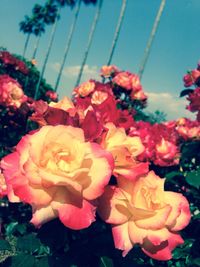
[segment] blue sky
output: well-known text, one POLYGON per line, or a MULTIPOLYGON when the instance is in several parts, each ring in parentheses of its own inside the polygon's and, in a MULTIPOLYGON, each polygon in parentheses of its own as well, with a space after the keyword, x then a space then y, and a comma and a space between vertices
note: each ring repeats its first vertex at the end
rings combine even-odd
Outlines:
MULTIPOLYGON (((183 88, 182 77, 188 69, 195 68, 197 63, 200 58, 199 18, 200 0, 166 0, 166 4, 145 70, 142 80, 142 84, 145 90, 149 95, 149 110, 152 111, 159 109, 167 113, 170 120, 182 116, 192 117, 190 113, 185 110, 186 102, 178 97, 180 92, 183 88)), ((127 7, 125 17, 112 63, 122 69, 137 73, 154 20, 160 4, 160 0, 127 0, 127 7)), ((82 80, 83 82, 89 78, 97 78, 100 67, 107 62, 112 41, 120 10, 122 1, 120 0, 104 0, 102 10, 88 58, 82 80)), ((19 22, 23 20, 25 15, 30 15, 33 7, 35 3, 45 4, 45 0, 12 0, 12 2, 7 0, 0 0, 0 46, 4 46, 11 52, 22 54, 25 37, 19 30, 19 22)), ((58 91, 60 98, 65 95, 70 95, 76 81, 77 72, 82 61, 90 28, 95 12, 95 7, 82 5, 74 36, 58 91)), ((73 11, 68 8, 63 8, 51 54, 49 58, 48 65, 44 75, 48 83, 54 87, 59 66, 62 60, 65 44, 71 23, 73 19, 73 11)), ((38 66, 39 70, 43 64, 50 33, 51 27, 47 27, 45 35, 42 36, 37 58, 38 66)), ((32 38, 26 55, 30 60, 32 55, 35 42, 35 38, 32 38)))

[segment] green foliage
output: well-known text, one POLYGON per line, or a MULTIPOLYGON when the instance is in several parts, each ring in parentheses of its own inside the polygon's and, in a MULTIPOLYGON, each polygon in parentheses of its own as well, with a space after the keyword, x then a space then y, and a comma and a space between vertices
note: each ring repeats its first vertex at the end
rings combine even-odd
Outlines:
POLYGON ((167 115, 162 111, 156 110, 154 113, 148 112, 141 110, 137 110, 137 114, 134 117, 135 120, 138 121, 142 121, 140 120, 150 122, 152 124, 165 122, 166 121, 166 117, 167 115))
MULTIPOLYGON (((21 56, 19 55, 13 54, 14 57, 25 63, 26 67, 28 68, 28 72, 27 74, 22 72, 21 71, 16 69, 15 66, 13 66, 9 64, 4 64, 0 59, 0 75, 5 74, 9 75, 11 77, 17 80, 22 87, 26 95, 33 98, 35 93, 36 88, 40 75, 40 73, 32 62, 27 60, 21 56)), ((49 90, 54 91, 54 90, 51 85, 47 84, 45 79, 43 78, 41 81, 38 95, 38 99, 41 99, 46 100, 45 92, 49 90)), ((0 48, 0 51, 6 51, 4 47, 4 49, 0 48)))
POLYGON ((109 258, 104 256, 104 257, 99 258, 101 259, 101 263, 100 267, 115 267, 113 265, 113 261, 109 258))
POLYGON ((197 190, 200 186, 200 168, 198 168, 198 169, 187 173, 186 176, 186 180, 188 183, 189 184, 197 188, 197 190))
MULTIPOLYGON (((62 7, 67 6, 74 7, 77 2, 78 1, 72 0, 47 0, 43 6, 39 4, 35 4, 32 10, 32 12, 31 16, 26 15, 24 19, 24 20, 19 23, 20 29, 24 34, 33 34, 36 36, 41 36, 45 31, 46 26, 49 25, 53 24, 56 20, 57 17, 59 17, 59 8, 62 7)), ((96 4, 97 0, 81 0, 86 4, 96 4)))
POLYGON ((180 97, 183 97, 188 95, 188 94, 193 92, 195 90, 191 89, 186 89, 182 91, 181 90, 180 97))

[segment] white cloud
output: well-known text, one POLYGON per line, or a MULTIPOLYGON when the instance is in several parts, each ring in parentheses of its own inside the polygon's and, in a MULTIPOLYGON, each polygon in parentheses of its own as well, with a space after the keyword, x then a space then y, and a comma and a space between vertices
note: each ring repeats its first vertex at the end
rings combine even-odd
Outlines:
POLYGON ((152 112, 158 110, 165 112, 167 115, 167 119, 176 119, 182 117, 194 118, 196 116, 187 110, 186 109, 186 105, 188 105, 188 101, 186 99, 180 98, 176 96, 166 92, 158 93, 153 92, 149 92, 148 94, 147 92, 148 98, 148 108, 147 110, 152 112))
MULTIPOLYGON (((98 66, 90 66, 86 64, 84 67, 82 76, 82 80, 84 81, 90 79, 98 79, 99 77, 99 70, 98 66)), ((73 79, 77 77, 79 73, 81 65, 73 65, 73 66, 65 67, 63 70, 63 71, 62 75, 68 78, 72 78, 73 79)), ((60 63, 54 62, 56 63, 51 64, 51 68, 57 72, 59 72, 60 68, 60 63)))

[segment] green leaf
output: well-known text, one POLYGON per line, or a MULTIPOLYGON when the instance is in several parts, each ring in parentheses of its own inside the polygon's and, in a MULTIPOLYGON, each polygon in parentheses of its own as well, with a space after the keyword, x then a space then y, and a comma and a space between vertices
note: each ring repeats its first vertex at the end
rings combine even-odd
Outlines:
POLYGON ((14 232, 16 227, 18 224, 18 222, 12 222, 8 224, 6 228, 6 235, 10 235, 14 232))
POLYGON ((112 260, 109 258, 104 256, 102 257, 101 258, 101 263, 100 267, 114 267, 112 260))
POLYGON ((177 171, 173 171, 168 173, 165 175, 165 178, 168 180, 170 180, 177 176, 182 176, 183 174, 181 172, 177 171))
POLYGON ((200 219, 200 213, 198 213, 198 214, 193 216, 193 219, 200 219))
POLYGON ((34 266, 35 267, 49 267, 50 266, 48 261, 48 257, 44 256, 46 257, 43 257, 39 259, 37 259, 37 261, 34 266))
POLYGON ((17 240, 17 250, 25 252, 29 252, 32 253, 36 251, 37 249, 38 251, 41 245, 42 245, 40 241, 35 235, 36 234, 28 234, 28 235, 21 237, 20 236, 17 240))
POLYGON ((0 250, 1 252, 6 250, 11 251, 12 249, 8 241, 1 239, 0 240, 0 250))
POLYGON ((190 93, 191 93, 195 90, 191 89, 186 89, 182 91, 181 90, 180 97, 183 97, 189 94, 190 93))
POLYGON ((25 254, 20 254, 11 258, 11 266, 9 267, 35 267, 35 260, 34 256, 25 254))
POLYGON ((194 259, 192 263, 198 266, 200 266, 200 258, 195 258, 197 259, 194 259))
POLYGON ((16 226, 16 230, 22 235, 25 234, 27 229, 27 225, 25 224, 19 224, 16 226))
POLYGON ((199 188, 200 186, 200 167, 198 170, 189 172, 186 174, 186 180, 188 183, 189 184, 197 188, 199 188))

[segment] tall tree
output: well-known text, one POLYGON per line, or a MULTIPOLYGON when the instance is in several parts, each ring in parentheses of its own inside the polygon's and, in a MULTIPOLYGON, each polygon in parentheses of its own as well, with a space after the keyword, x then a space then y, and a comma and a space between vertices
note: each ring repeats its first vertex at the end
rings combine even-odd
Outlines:
POLYGON ((102 7, 103 0, 99 0, 99 2, 97 8, 96 13, 94 17, 93 23, 92 23, 90 31, 86 48, 83 59, 78 76, 75 86, 78 86, 80 82, 84 68, 87 58, 91 45, 94 35, 94 34, 101 11, 101 7, 102 7))
MULTIPOLYGON (((51 3, 51 1, 48 1, 40 11, 40 17, 38 21, 37 33, 35 30, 35 34, 37 37, 33 53, 32 58, 35 59, 39 45, 39 44, 42 34, 45 30, 45 25, 49 25, 54 23, 57 15, 57 9, 56 5, 51 3)), ((33 11, 33 15, 36 16, 37 16, 38 12, 36 9, 34 10, 33 11)))
POLYGON ((49 41, 48 45, 47 50, 44 61, 40 75, 36 88, 35 92, 34 99, 37 99, 39 89, 41 81, 43 77, 46 67, 51 50, 55 36, 57 25, 59 19, 61 6, 60 6, 57 11, 57 16, 56 16, 54 24, 53 24, 51 32, 49 41))
POLYGON ((30 40, 30 38, 32 31, 33 24, 31 23, 31 19, 27 16, 25 16, 25 20, 21 22, 20 23, 20 32, 21 30, 24 34, 28 35, 27 36, 23 50, 23 57, 24 57, 30 40))
POLYGON ((55 86, 55 90, 56 92, 60 81, 60 80, 63 70, 66 60, 70 47, 74 31, 75 31, 76 23, 78 18, 81 2, 81 0, 79 0, 75 11, 74 18, 73 22, 72 23, 69 34, 67 40, 64 52, 63 61, 62 61, 58 75, 55 86))
POLYGON ((25 56, 30 38, 31 34, 33 34, 37 36, 44 32, 44 24, 42 20, 43 18, 43 8, 41 5, 37 4, 33 7, 32 11, 32 15, 31 17, 27 16, 25 16, 25 20, 21 22, 20 23, 20 31, 21 31, 25 34, 27 34, 27 37, 25 43, 23 52, 23 56, 25 56))
POLYGON ((138 74, 140 77, 141 80, 143 75, 143 74, 148 58, 149 57, 152 46, 153 41, 155 37, 158 27, 163 11, 166 3, 166 0, 161 0, 160 6, 154 22, 153 27, 148 40, 144 53, 142 60, 140 64, 138 74))
POLYGON ((125 15, 125 11, 127 3, 127 0, 122 0, 122 4, 120 13, 117 25, 114 36, 110 52, 108 60, 107 65, 111 65, 109 64, 111 63, 115 48, 116 48, 117 40, 118 42, 119 35, 123 21, 124 15, 125 15))

